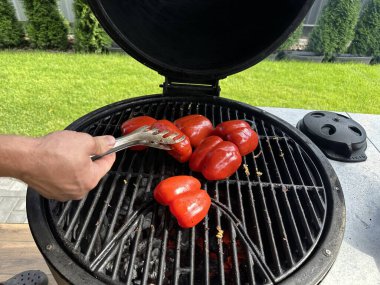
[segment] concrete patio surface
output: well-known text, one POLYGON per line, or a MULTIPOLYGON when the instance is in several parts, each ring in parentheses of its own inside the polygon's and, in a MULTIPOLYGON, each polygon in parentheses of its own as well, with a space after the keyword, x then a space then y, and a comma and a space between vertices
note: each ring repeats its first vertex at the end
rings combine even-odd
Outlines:
MULTIPOLYGON (((337 259, 331 270, 322 282, 323 285, 350 284, 361 285, 359 284, 380 285, 380 115, 374 115, 347 113, 341 113, 349 116, 361 124, 366 130, 368 138, 368 146, 366 152, 368 157, 367 161, 359 163, 346 163, 330 161, 338 176, 342 186, 345 198, 347 215, 345 236, 337 259)), ((26 184, 11 178, 0 178, 0 223, 27 223, 25 207, 26 184)), ((310 110, 261 107, 265 110, 294 125, 306 114, 312 110, 310 110)))

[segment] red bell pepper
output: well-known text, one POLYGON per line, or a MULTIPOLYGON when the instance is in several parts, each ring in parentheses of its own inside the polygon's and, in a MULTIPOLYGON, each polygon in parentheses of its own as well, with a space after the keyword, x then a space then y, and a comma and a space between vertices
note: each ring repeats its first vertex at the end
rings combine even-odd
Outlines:
POLYGON ((179 225, 184 228, 189 228, 193 227, 203 220, 208 212, 211 205, 211 201, 210 197, 205 190, 200 190, 196 192, 188 192, 184 194, 177 198, 175 202, 170 204, 170 210, 174 217, 175 216, 177 220, 179 225))
MULTIPOLYGON (((157 120, 149 116, 139 116, 130 119, 126 121, 121 125, 121 129, 122 135, 126 135, 136 130, 137 129, 146 125, 150 126, 152 124, 157 121, 157 120)), ((147 148, 148 147, 142 146, 135 146, 130 148, 133 150, 143 150, 147 148)))
POLYGON ((189 164, 190 169, 197 172, 202 172, 203 162, 203 161, 209 152, 217 145, 223 141, 220 137, 216 136, 212 136, 205 138, 201 143, 194 151, 190 159, 189 164))
POLYGON ((240 120, 229 120, 231 121, 226 121, 221 123, 216 126, 214 131, 213 131, 212 135, 216 135, 221 137, 225 139, 226 135, 237 129, 244 128, 250 128, 250 126, 246 121, 240 120))
POLYGON ((160 182, 156 187, 154 191, 154 196, 158 203, 169 206, 170 211, 177 220, 179 225, 184 228, 191 228, 198 224, 206 215, 211 205, 211 199, 207 192, 201 189, 201 184, 197 179, 191 176, 174 176, 160 182))
POLYGON ((240 155, 244 156, 251 152, 255 150, 258 145, 258 136, 256 132, 252 130, 250 126, 247 122, 240 120, 232 120, 228 121, 218 124, 212 134, 219 136, 224 139, 234 143, 239 149, 240 155))
POLYGON ((201 184, 199 180, 191 176, 175 176, 166 179, 160 182, 156 187, 154 191, 154 197, 157 202, 163 205, 167 206, 173 201, 180 195, 186 192, 190 192, 201 188, 201 184))
POLYGON ((235 144, 227 141, 223 141, 220 137, 214 136, 210 136, 202 141, 200 145, 194 151, 190 160, 189 167, 194 171, 201 172, 206 179, 211 180, 219 180, 227 178, 231 175, 240 167, 242 160, 241 156, 237 147, 235 144))
MULTIPOLYGON (((188 161, 190 158, 192 153, 192 149, 189 138, 186 136, 185 140, 182 141, 178 143, 171 145, 171 150, 167 152, 172 156, 178 161, 182 163, 188 161)), ((178 129, 173 123, 167 120, 159 120, 157 121, 151 125, 152 128, 156 128, 160 130, 160 131, 167 130, 171 132, 178 133, 178 136, 174 138, 179 138, 183 136, 183 132, 178 129)))
POLYGON ((241 155, 244 156, 252 152, 257 148, 258 144, 258 136, 256 132, 250 128, 240 128, 242 129, 237 129, 229 134, 227 134, 226 139, 231 142, 235 144, 238 148, 241 155))
POLYGON ((209 152, 203 161, 202 173, 205 178, 209 180, 221 180, 226 178, 232 175, 240 166, 242 162, 242 158, 237 147, 234 143, 226 141, 222 141, 215 147, 209 152))
POLYGON ((196 148, 204 138, 208 137, 213 130, 213 126, 210 120, 204 116, 197 114, 189 115, 178 119, 173 122, 183 133, 189 137, 191 145, 196 148))

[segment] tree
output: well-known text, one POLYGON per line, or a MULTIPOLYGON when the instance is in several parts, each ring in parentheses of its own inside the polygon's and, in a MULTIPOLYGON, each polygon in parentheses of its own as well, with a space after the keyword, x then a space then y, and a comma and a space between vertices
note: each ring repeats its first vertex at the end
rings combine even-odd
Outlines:
POLYGON ((14 7, 8 0, 0 0, 0 48, 11 48, 16 47, 22 44, 24 36, 24 32, 21 23, 17 20, 14 7))
POLYGON ((342 53, 346 51, 348 46, 353 38, 356 24, 359 16, 361 4, 361 0, 330 0, 324 9, 316 27, 313 30, 309 39, 308 50, 323 54, 325 55, 327 59, 331 58, 334 53, 342 53))
POLYGON ((61 14, 60 14, 56 0, 23 0, 27 19, 28 17, 27 32, 32 46, 41 49, 58 49, 62 50, 66 49, 68 45, 68 41, 67 37, 68 33, 68 25, 61 14))
POLYGON ((99 23, 95 16, 90 9, 86 1, 84 0, 74 0, 75 22, 75 38, 74 49, 78 52, 91 52, 100 53, 105 52, 111 43, 111 39, 109 37, 102 28, 99 23))
POLYGON ((349 48, 349 52, 353 54, 368 56, 373 56, 380 59, 380 0, 370 0, 363 9, 363 11, 356 27, 355 34, 354 38, 349 48))
POLYGON ((279 50, 287 50, 294 46, 294 45, 298 43, 299 40, 302 35, 303 29, 303 23, 300 24, 300 25, 278 49, 279 50))

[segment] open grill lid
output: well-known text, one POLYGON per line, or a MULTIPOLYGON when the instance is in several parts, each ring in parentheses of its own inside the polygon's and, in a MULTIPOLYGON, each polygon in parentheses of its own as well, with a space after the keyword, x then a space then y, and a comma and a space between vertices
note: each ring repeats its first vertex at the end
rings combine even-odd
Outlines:
POLYGON ((115 42, 134 58, 163 75, 171 81, 179 82, 204 83, 212 83, 219 79, 243 70, 259 62, 280 46, 302 21, 312 4, 314 0, 275 0, 259 1, 245 0, 239 1, 231 0, 95 0, 88 0, 90 6, 102 25, 115 42))

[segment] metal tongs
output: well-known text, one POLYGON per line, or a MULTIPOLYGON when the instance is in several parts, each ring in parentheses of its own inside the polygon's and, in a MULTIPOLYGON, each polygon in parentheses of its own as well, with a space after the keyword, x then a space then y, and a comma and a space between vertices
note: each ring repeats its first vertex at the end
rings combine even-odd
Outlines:
POLYGON ((131 147, 136 146, 146 146, 164 150, 171 150, 170 145, 175 144, 181 142, 185 139, 184 135, 179 138, 175 138, 180 135, 177 133, 171 132, 167 130, 161 131, 155 128, 150 128, 150 126, 144 126, 127 135, 117 138, 116 141, 115 146, 111 149, 104 153, 99 155, 94 155, 90 157, 93 161, 102 157, 109 154, 131 147))

